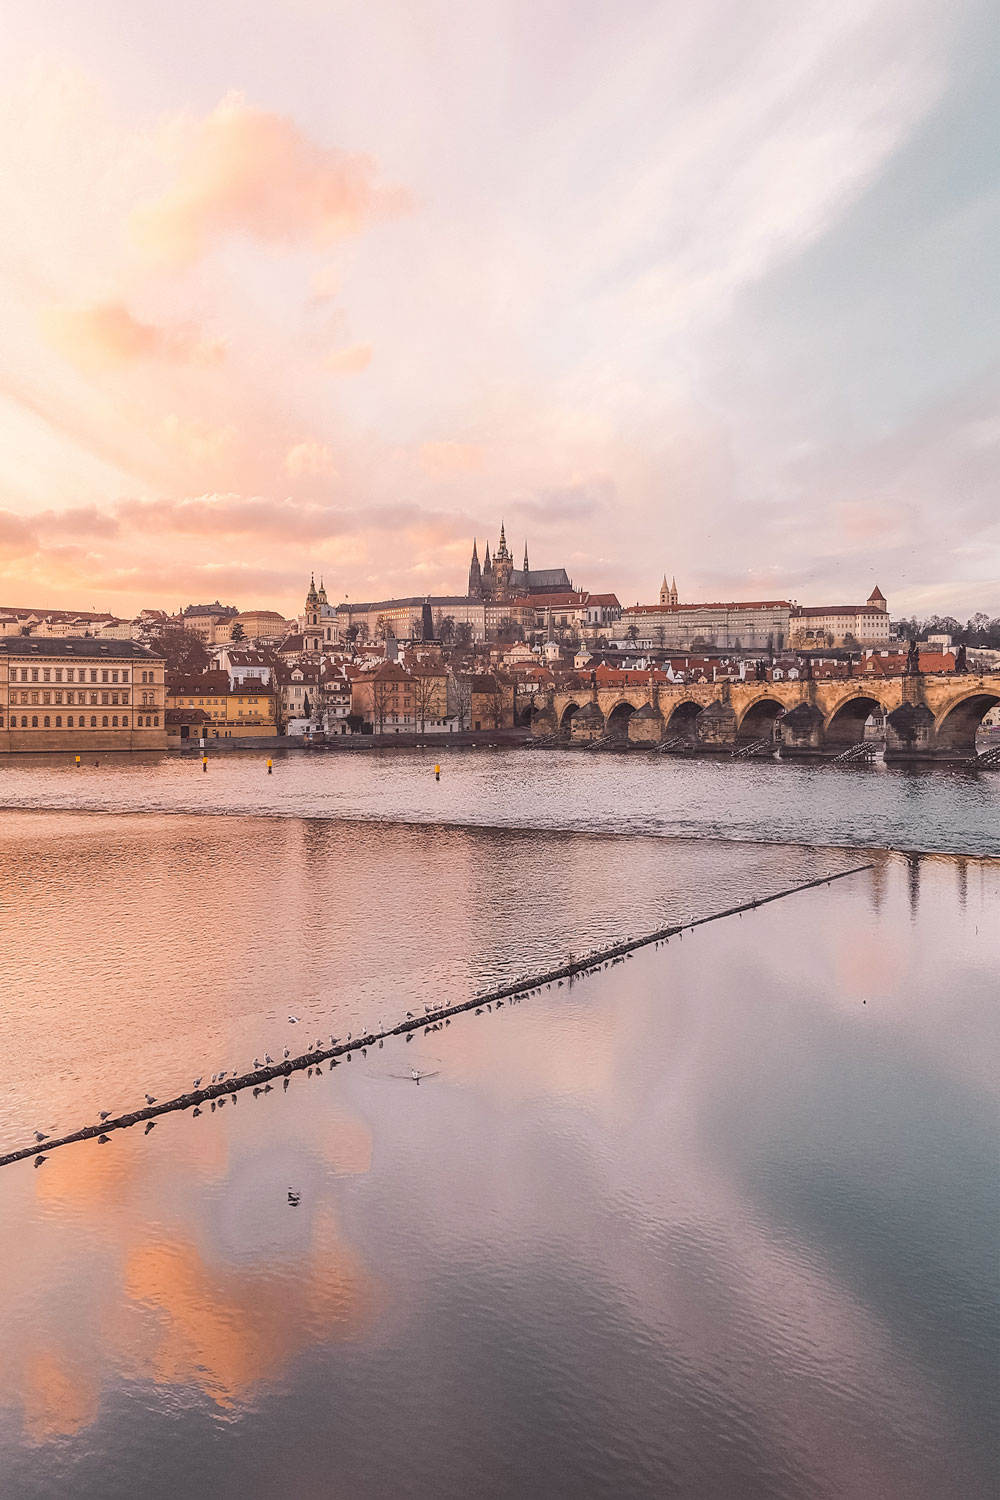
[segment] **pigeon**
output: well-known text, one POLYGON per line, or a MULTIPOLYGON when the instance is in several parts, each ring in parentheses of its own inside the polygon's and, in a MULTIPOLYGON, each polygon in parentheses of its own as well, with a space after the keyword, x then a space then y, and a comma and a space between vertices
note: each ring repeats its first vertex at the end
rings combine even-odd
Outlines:
POLYGON ((192 1112, 192 1117, 200 1116, 202 1112, 199 1106, 195 1106, 192 1112))
POLYGON ((98 1144, 104 1144, 109 1143, 110 1137, 105 1134, 103 1134, 98 1137, 98 1144))
POLYGON ((258 1058, 256 1056, 253 1061, 253 1070, 256 1071, 261 1068, 261 1064, 258 1058))
POLYGON ((44 1164, 47 1159, 47 1157, 43 1155, 39 1155, 35 1157, 34 1165, 36 1169, 41 1165, 44 1164))
POLYGON ((267 1052, 265 1055, 265 1063, 268 1065, 273 1065, 274 1060, 267 1052))
POLYGON ((200 1088, 202 1083, 202 1078, 200 1077, 193 1081, 192 1087, 196 1090, 200 1088))
POLYGON ((150 1120, 146 1122, 144 1134, 147 1134, 155 1127, 156 1121, 150 1120))
POLYGON ((103 1111, 99 1113, 99 1117, 102 1123, 111 1117, 111 1111, 103 1111))

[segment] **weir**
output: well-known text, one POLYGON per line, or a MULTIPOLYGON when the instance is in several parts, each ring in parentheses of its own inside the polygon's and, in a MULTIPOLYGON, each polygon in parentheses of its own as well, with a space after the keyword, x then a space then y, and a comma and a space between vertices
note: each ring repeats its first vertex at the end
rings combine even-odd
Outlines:
POLYGON ((323 1062, 349 1055, 392 1037, 429 1028, 464 1012, 509 999, 521 999, 549 984, 596 972, 605 965, 650 944, 663 941, 699 927, 874 868, 871 862, 844 871, 834 872, 711 914, 656 930, 589 953, 543 973, 518 980, 451 1005, 428 1010, 422 1018, 409 1018, 390 1028, 311 1052, 160 1102, 79 1129, 66 1135, 0 1155, 0 1168, 31 1157, 46 1156, 56 1149, 131 1127, 170 1113, 177 1112, 283 1078, 323 1062))

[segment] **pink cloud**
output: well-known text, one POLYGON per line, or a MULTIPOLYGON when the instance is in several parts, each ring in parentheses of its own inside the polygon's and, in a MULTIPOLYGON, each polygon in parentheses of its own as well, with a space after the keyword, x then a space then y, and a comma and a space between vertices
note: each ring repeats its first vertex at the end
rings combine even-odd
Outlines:
POLYGON ((290 118, 250 108, 239 94, 231 94, 204 120, 186 118, 165 127, 164 148, 173 170, 173 181, 161 197, 134 210, 130 221, 134 240, 155 262, 176 269, 195 262, 224 237, 241 232, 273 246, 305 241, 321 247, 360 230, 371 219, 398 211, 406 202, 404 193, 377 185, 374 159, 319 145, 305 137, 290 118))
POLYGON ((328 445, 315 441, 309 441, 296 444, 285 454, 284 467, 289 475, 296 478, 320 476, 333 476, 336 472, 332 451, 328 445))
POLYGON ((356 344, 333 351, 324 362, 325 368, 337 374, 354 374, 363 372, 370 365, 373 355, 373 350, 371 344, 356 344))
POLYGON ((77 364, 117 365, 143 359, 160 359, 177 363, 219 364, 225 355, 224 341, 205 339, 196 329, 186 326, 168 328, 138 321, 120 301, 86 306, 50 306, 41 313, 43 329, 50 343, 77 364))
POLYGON ((462 473, 481 469, 485 462, 485 450, 479 445, 454 441, 435 441, 422 443, 418 450, 418 461, 427 473, 438 476, 462 473))

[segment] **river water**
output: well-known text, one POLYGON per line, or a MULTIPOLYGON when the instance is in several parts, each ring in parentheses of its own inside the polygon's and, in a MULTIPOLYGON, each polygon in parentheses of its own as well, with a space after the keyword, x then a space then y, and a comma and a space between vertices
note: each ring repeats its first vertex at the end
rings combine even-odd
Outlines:
POLYGON ((195 1078, 422 1013, 600 945, 863 865, 859 874, 699 928, 587 979, 384 1046, 193 1118, 191 1111, 0 1169, 0 1496, 4 1500, 270 1496, 435 1497, 819 1497, 894 1500, 992 1496, 997 1478, 998 1229, 996 1059, 1000 924, 1000 776, 517 752, 451 752, 436 782, 429 753, 278 757, 269 777, 262 755, 120 760, 85 766, 19 758, 0 770, 0 961, 3 967, 0 1151, 189 1089, 195 1078))

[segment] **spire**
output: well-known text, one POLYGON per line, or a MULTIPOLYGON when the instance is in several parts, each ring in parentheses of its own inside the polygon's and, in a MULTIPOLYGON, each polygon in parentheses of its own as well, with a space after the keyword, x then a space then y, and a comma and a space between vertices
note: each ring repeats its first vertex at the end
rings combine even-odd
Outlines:
POLYGON ((524 553, 524 557, 523 570, 526 575, 529 571, 528 549, 527 542, 525 538, 524 553))
POLYGON ((312 605, 319 601, 316 590, 314 572, 312 572, 310 578, 310 584, 306 599, 307 605, 312 605))
POLYGON ((326 593, 322 575, 321 574, 320 585, 318 595, 318 601, 322 604, 328 604, 328 598, 326 593))
POLYGON ((474 537, 474 541, 472 557, 472 561, 474 564, 478 562, 477 545, 477 541, 474 537))
POLYGON ((483 567, 484 574, 492 571, 492 565, 490 557, 488 540, 485 545, 483 567))

